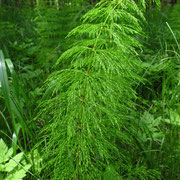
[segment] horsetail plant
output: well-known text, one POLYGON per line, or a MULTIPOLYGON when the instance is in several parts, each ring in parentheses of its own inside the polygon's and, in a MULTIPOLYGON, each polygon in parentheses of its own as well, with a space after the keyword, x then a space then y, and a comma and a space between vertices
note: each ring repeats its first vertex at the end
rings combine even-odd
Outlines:
POLYGON ((139 165, 133 164, 124 149, 126 147, 133 147, 133 139, 130 134, 132 123, 127 117, 135 107, 132 99, 136 99, 136 93, 133 88, 141 79, 138 74, 140 67, 137 50, 141 45, 136 38, 143 33, 141 27, 140 22, 145 20, 142 12, 145 8, 145 0, 140 0, 136 4, 134 0, 102 0, 91 10, 84 15, 82 24, 74 29, 69 33, 68 38, 74 38, 74 45, 61 55, 56 64, 62 66, 59 70, 50 75, 45 84, 45 88, 53 90, 49 99, 42 101, 41 108, 38 118, 42 118, 47 119, 46 125, 42 133, 43 137, 42 144, 46 144, 43 150, 44 156, 44 160, 48 162, 45 167, 51 179, 100 179, 108 177, 107 173, 111 172, 116 179, 131 179, 135 178, 146 179, 146 178, 155 179, 155 171, 146 170, 143 165, 139 165))

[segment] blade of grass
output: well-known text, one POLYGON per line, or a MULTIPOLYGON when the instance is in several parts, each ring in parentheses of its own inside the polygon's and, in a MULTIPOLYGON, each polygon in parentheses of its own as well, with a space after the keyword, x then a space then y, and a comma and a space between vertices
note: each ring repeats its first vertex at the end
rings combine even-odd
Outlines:
POLYGON ((0 110, 0 114, 2 117, 10 133, 11 135, 12 133, 7 119, 1 111, 0 110))
POLYGON ((0 76, 1 86, 5 99, 7 100, 6 103, 8 110, 11 111, 10 104, 10 98, 9 100, 10 94, 10 90, 8 82, 8 78, 6 69, 6 65, 5 64, 3 52, 0 50, 0 76))
MULTIPOLYGON (((9 86, 7 73, 4 57, 2 50, 0 50, 0 78, 2 91, 4 95, 5 103, 12 118, 12 121, 14 128, 16 123, 14 116, 12 112, 11 106, 10 93, 10 88, 9 86)), ((16 130, 15 128, 15 132, 17 132, 16 130)))
POLYGON ((177 45, 179 51, 180 51, 180 47, 176 37, 169 24, 168 23, 167 21, 166 23, 167 25, 174 38, 177 45))
MULTIPOLYGON (((5 104, 6 104, 8 110, 11 117, 14 130, 17 137, 18 137, 18 132, 17 125, 15 117, 17 118, 20 124, 22 129, 23 137, 24 141, 25 149, 27 149, 26 140, 25 132, 25 128, 24 124, 23 119, 17 108, 16 103, 14 103, 14 101, 11 95, 8 79, 7 71, 4 56, 2 50, 0 50, 0 78, 2 89, 2 91, 4 95, 5 104)), ((12 70, 13 69, 9 70, 12 71, 12 70)), ((19 143, 21 142, 19 141, 18 141, 19 143)))
POLYGON ((5 59, 7 65, 9 69, 13 79, 13 86, 15 91, 16 97, 16 99, 17 97, 19 101, 19 88, 16 74, 14 68, 14 66, 11 60, 9 59, 5 59))
MULTIPOLYGON (((28 139, 28 135, 29 137, 30 135, 31 139, 35 139, 35 135, 33 133, 32 129, 30 129, 27 123, 28 118, 33 119, 31 118, 31 114, 30 112, 28 115, 29 110, 31 112, 31 108, 32 107, 28 106, 28 98, 25 93, 23 88, 22 87, 20 83, 17 75, 15 71, 14 66, 11 60, 10 59, 6 59, 6 63, 11 73, 12 77, 12 82, 13 86, 12 87, 13 92, 12 95, 13 105, 18 121, 21 125, 24 139, 28 139), (26 103, 28 108, 27 109, 28 111, 24 111, 21 101, 22 101, 26 103)), ((32 122, 31 124, 34 128, 35 127, 35 123, 32 122)), ((29 146, 30 148, 30 144, 28 143, 29 146)))
MULTIPOLYGON (((11 145, 13 149, 13 155, 16 155, 17 147, 18 137, 15 132, 14 132, 12 136, 12 144, 11 145)), ((21 128, 20 124, 16 124, 17 135, 18 134, 19 134, 21 128)))
MULTIPOLYGON (((25 120, 27 115, 25 114, 22 106, 21 105, 20 100, 20 96, 21 94, 24 99, 24 102, 27 102, 28 99, 22 88, 19 83, 17 75, 15 71, 14 66, 11 60, 9 59, 4 60, 6 61, 7 66, 9 69, 12 76, 12 78, 14 94, 12 95, 13 105, 15 112, 15 113, 19 119, 19 122, 21 122, 21 126, 23 126, 22 129, 24 130, 23 132, 25 132, 25 126, 27 127, 26 121, 25 120)), ((29 130, 29 128, 26 129, 28 133, 32 138, 33 135, 32 134, 29 130)))

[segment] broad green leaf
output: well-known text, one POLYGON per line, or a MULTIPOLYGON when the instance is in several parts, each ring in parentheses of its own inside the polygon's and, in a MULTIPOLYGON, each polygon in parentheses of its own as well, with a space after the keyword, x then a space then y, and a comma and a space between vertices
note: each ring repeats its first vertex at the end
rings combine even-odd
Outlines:
POLYGON ((18 165, 23 155, 23 152, 22 152, 18 154, 9 161, 5 166, 5 171, 10 172, 18 165))
POLYGON ((4 158, 8 150, 8 148, 2 139, 0 139, 0 163, 4 162, 4 158))
POLYGON ((4 57, 2 50, 0 50, 0 78, 2 89, 4 96, 7 107, 9 111, 11 111, 10 104, 10 97, 9 99, 10 95, 10 90, 8 82, 8 78, 6 68, 4 57))
POLYGON ((33 165, 29 164, 26 164, 28 165, 23 166, 23 170, 27 172, 31 167, 33 165))
POLYGON ((0 172, 3 172, 4 170, 5 165, 4 167, 4 165, 0 164, 0 172))
POLYGON ((153 135, 153 139, 155 139, 155 140, 163 137, 165 135, 161 132, 154 132, 153 135))
POLYGON ((25 166, 21 169, 16 171, 12 174, 11 174, 5 178, 7 179, 5 180, 21 180, 26 176, 26 172, 30 169, 31 165, 29 164, 25 166))
POLYGON ((5 59, 5 61, 11 73, 11 74, 15 73, 14 68, 14 66, 11 60, 9 59, 5 59))
POLYGON ((7 161, 12 154, 13 153, 13 149, 11 147, 8 151, 8 148, 5 143, 1 138, 0 140, 0 163, 3 163, 7 161))
POLYGON ((169 124, 180 126, 180 115, 176 112, 172 110, 170 110, 170 119, 165 119, 164 121, 169 124))

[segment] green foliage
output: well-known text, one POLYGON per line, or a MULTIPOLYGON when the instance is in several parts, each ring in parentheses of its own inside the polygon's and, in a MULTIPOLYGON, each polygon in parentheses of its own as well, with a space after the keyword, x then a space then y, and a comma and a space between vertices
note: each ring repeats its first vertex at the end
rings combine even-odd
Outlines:
MULTIPOLYGON (((149 100, 165 99, 172 99, 167 104, 174 107, 175 103, 177 108, 176 98, 178 100, 178 96, 179 92, 178 88, 179 78, 179 65, 178 40, 178 36, 176 37, 177 33, 175 33, 177 30, 173 24, 171 11, 172 12, 178 7, 178 3, 177 6, 169 7, 164 8, 161 12, 156 9, 149 12, 146 16, 148 21, 147 25, 144 30, 150 36, 141 42, 145 45, 143 49, 142 59, 143 61, 142 66, 144 67, 145 71, 144 77, 148 79, 145 87, 142 91, 142 93, 151 90, 151 92, 146 94, 150 95, 149 100), (170 91, 167 89, 171 89, 170 91)), ((142 94, 143 98, 145 96, 142 94)))
POLYGON ((38 32, 38 41, 39 51, 37 56, 38 62, 46 68, 48 68, 52 66, 60 55, 67 49, 67 45, 71 43, 66 41, 65 42, 65 38, 71 29, 79 24, 79 20, 82 15, 83 12, 87 10, 88 6, 83 8, 76 3, 68 3, 66 4, 62 3, 61 6, 61 10, 58 9, 56 5, 53 5, 48 7, 43 3, 35 7, 35 18, 34 20, 36 24, 37 28, 36 29, 38 32))
POLYGON ((16 179, 22 180, 26 175, 26 171, 27 173, 31 166, 31 164, 27 164, 25 160, 23 160, 23 154, 22 152, 17 154, 16 156, 12 157, 13 152, 13 148, 8 149, 7 145, 6 145, 2 139, 0 139, 0 178, 6 180, 18 180, 16 179))
POLYGON ((171 48, 173 47, 176 51, 180 52, 180 45, 179 47, 180 39, 180 19, 179 21, 180 17, 179 13, 180 7, 180 3, 177 3, 177 4, 173 6, 173 8, 169 10, 169 15, 168 13, 169 20, 168 18, 168 23, 170 27, 167 34, 171 34, 169 37, 168 35, 167 41, 168 39, 168 43, 171 48), (174 35, 172 36, 172 31, 174 35))
POLYGON ((178 8, 179 5, 164 7, 161 11, 154 9, 148 12, 146 16, 148 22, 144 32, 150 36, 142 42, 144 44, 142 56, 144 71, 144 76, 147 80, 145 84, 138 87, 138 91, 141 97, 145 99, 145 107, 148 107, 148 114, 147 110, 141 115, 139 123, 140 127, 138 134, 143 138, 138 138, 140 146, 143 150, 142 152, 146 157, 146 159, 149 163, 148 167, 158 168, 161 173, 161 179, 179 179, 179 142, 179 136, 180 138, 179 129, 179 92, 179 41, 178 28, 179 24, 176 12, 178 8))
MULTIPOLYGON (((30 120, 31 116, 31 101, 26 100, 28 99, 28 98, 24 91, 22 84, 15 71, 14 66, 11 60, 9 59, 5 59, 2 51, 0 51, 0 84, 1 82, 0 93, 1 100, 5 105, 5 109, 0 108, 1 116, 2 116, 7 127, 9 131, 10 132, 4 132, 7 134, 11 137, 13 142, 12 145, 15 154, 17 149, 16 145, 18 141, 18 143, 22 148, 22 144, 18 138, 22 132, 24 143, 24 147, 27 152, 27 146, 32 146, 28 143, 26 143, 27 138, 32 138, 33 134, 33 124, 30 120), (29 109, 26 108, 28 107, 29 109), (7 112, 6 110, 7 107, 7 112)), ((31 78, 29 74, 27 78, 31 78)))
POLYGON ((27 7, 20 8, 16 8, 9 6, 6 7, 0 6, 0 38, 1 40, 0 45, 0 49, 2 49, 7 57, 13 57, 13 62, 17 61, 17 59, 19 60, 22 55, 27 56, 27 52, 23 51, 22 50, 26 48, 26 50, 31 46, 32 48, 32 43, 29 43, 28 40, 32 40, 34 38, 35 34, 35 29, 31 27, 34 26, 33 22, 31 19, 33 12, 27 7), (28 45, 30 46, 28 48, 27 44, 28 45))
POLYGON ((169 111, 170 116, 169 119, 165 119, 163 120, 169 124, 175 125, 176 126, 180 126, 180 115, 176 112, 171 109, 169 111))
POLYGON ((162 141, 162 139, 164 136, 164 135, 161 130, 160 128, 160 124, 162 120, 162 117, 161 116, 155 119, 153 115, 146 111, 145 111, 141 118, 139 122, 141 128, 143 128, 142 132, 141 129, 138 133, 139 139, 140 137, 143 142, 146 142, 150 140, 151 141, 162 141))
POLYGON ((30 163, 31 165, 32 163, 32 169, 33 169, 35 173, 37 173, 38 176, 42 170, 42 163, 43 159, 42 159, 40 154, 39 153, 37 149, 33 149, 29 154, 28 152, 28 159, 30 163))
MULTIPOLYGON (((134 129, 133 124, 127 116, 135 106, 132 100, 136 98, 136 94, 133 88, 141 79, 138 75, 140 71, 140 62, 137 57, 138 54, 136 50, 141 46, 136 37, 143 34, 140 23, 144 18, 142 12, 134 1, 120 1, 114 0, 110 1, 102 1, 96 5, 96 7, 85 14, 82 19, 83 24, 73 29, 68 35, 74 42, 73 46, 61 55, 56 64, 64 68, 56 72, 51 75, 46 82, 45 88, 52 88, 52 92, 49 99, 42 103, 39 118, 49 119, 43 131, 45 145, 43 150, 46 169, 51 179, 102 179, 105 173, 107 177, 110 172, 103 172, 110 167, 117 179, 122 177, 131 179, 135 178, 146 179, 155 179, 156 174, 154 170, 146 170, 146 165, 142 164, 138 165, 137 161, 133 162, 124 148, 133 146, 133 138, 131 134, 131 128, 134 129)), ((141 8, 145 6, 142 0, 141 8)))

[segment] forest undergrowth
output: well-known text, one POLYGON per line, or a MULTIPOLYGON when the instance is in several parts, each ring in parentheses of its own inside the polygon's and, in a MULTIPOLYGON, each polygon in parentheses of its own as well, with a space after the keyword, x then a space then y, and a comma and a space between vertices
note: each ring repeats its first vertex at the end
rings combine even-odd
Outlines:
POLYGON ((60 3, 56 1, 23 1, 9 0, 0 2, 0 150, 0 180, 35 179, 79 179, 132 180, 136 179, 141 180, 148 179, 176 180, 180 179, 180 32, 180 2, 165 5, 158 0, 147 1, 141 0, 106 0, 96 1, 64 0, 60 3))

